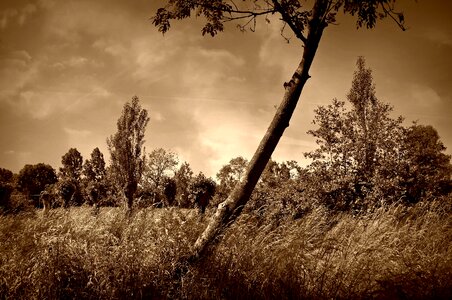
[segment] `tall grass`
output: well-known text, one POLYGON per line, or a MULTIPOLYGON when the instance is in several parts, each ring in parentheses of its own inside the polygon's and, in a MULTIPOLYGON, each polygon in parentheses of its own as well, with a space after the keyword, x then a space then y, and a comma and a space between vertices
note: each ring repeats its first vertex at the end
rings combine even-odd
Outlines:
POLYGON ((451 199, 440 202, 422 203, 410 208, 395 205, 382 207, 369 214, 355 215, 331 212, 322 207, 314 207, 297 220, 266 217, 251 213, 242 215, 225 233, 205 258, 193 265, 180 265, 183 257, 188 255, 190 247, 206 225, 207 217, 202 218, 196 211, 177 209, 142 209, 128 219, 120 208, 102 208, 96 215, 89 207, 50 210, 45 216, 41 211, 21 215, 0 217, 0 296, 7 299, 149 299, 172 298, 201 299, 359 299, 450 299, 452 295, 452 232, 451 199), (187 268, 181 277, 176 275, 183 267, 187 268))

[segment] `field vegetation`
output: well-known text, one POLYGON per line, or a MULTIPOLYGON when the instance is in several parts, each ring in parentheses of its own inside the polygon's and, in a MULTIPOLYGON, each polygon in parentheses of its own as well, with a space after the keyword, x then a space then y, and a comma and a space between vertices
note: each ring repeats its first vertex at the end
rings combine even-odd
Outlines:
POLYGON ((410 206, 393 204, 376 208, 371 212, 356 215, 348 212, 334 212, 322 206, 307 207, 302 215, 295 219, 289 214, 276 216, 270 211, 257 213, 246 210, 202 260, 193 265, 181 264, 196 239, 206 226, 208 215, 202 216, 197 210, 176 208, 153 208, 141 209, 126 217, 123 209, 103 207, 96 211, 87 206, 55 209, 44 213, 40 210, 0 216, 0 295, 5 299, 149 299, 174 298, 199 299, 337 299, 345 298, 408 299, 450 299, 452 290, 452 202, 449 197, 410 206))

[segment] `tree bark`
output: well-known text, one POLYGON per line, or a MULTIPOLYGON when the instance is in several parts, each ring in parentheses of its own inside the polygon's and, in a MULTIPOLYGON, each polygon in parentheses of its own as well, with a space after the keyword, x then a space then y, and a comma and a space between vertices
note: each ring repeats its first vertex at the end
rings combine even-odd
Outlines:
POLYGON ((197 240, 192 249, 190 260, 196 260, 202 256, 209 243, 213 240, 218 233, 226 227, 238 216, 249 199, 261 175, 286 128, 289 127, 289 123, 297 104, 303 88, 309 77, 309 71, 319 44, 323 31, 327 24, 324 19, 328 5, 328 1, 322 0, 317 0, 312 11, 312 16, 308 24, 308 35, 304 44, 304 48, 302 58, 297 68, 290 81, 284 84, 285 89, 285 93, 281 103, 267 131, 248 166, 242 179, 235 187, 227 199, 219 205, 216 211, 205 230, 197 240))

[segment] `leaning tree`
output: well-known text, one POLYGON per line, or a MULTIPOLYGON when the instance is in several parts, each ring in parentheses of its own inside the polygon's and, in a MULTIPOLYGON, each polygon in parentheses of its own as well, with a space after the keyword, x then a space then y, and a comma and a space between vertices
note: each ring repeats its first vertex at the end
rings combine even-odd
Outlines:
POLYGON ((250 24, 255 29, 256 20, 260 17, 266 18, 270 15, 279 15, 283 28, 289 28, 301 43, 303 49, 300 61, 289 81, 284 84, 284 96, 266 133, 247 167, 245 174, 224 202, 220 204, 204 233, 197 240, 193 248, 192 259, 200 256, 208 244, 216 236, 218 232, 237 217, 248 200, 280 139, 287 127, 300 97, 303 87, 310 77, 309 71, 323 33, 329 24, 335 23, 337 14, 341 12, 357 17, 357 27, 373 28, 379 19, 390 17, 404 30, 404 14, 395 11, 395 0, 317 0, 313 1, 293 0, 252 0, 244 1, 222 0, 168 0, 166 6, 159 8, 152 20, 160 32, 165 33, 170 29, 171 21, 184 19, 192 16, 203 17, 206 22, 202 29, 202 35, 209 34, 214 36, 219 32, 223 31, 225 23, 236 20, 243 23, 237 27, 243 29, 250 24))

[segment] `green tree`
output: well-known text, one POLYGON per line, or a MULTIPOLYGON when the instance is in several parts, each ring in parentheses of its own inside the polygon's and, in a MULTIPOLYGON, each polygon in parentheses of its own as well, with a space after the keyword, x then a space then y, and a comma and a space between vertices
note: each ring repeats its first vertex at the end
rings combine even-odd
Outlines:
POLYGON ((366 68, 364 58, 360 57, 357 62, 357 70, 355 71, 351 89, 347 96, 347 100, 351 105, 351 109, 347 110, 345 102, 334 99, 331 105, 318 107, 315 111, 315 117, 313 124, 318 125, 317 129, 308 131, 308 133, 315 137, 319 148, 304 155, 313 160, 309 168, 314 174, 313 178, 321 183, 316 188, 322 201, 333 207, 347 209, 358 199, 363 199, 372 191, 379 196, 373 198, 389 197, 388 190, 388 183, 395 180, 399 172, 399 159, 400 147, 404 131, 402 126, 403 118, 394 119, 389 116, 392 111, 391 106, 377 99, 371 70, 366 68))
POLYGON ((39 195, 47 186, 58 182, 55 170, 49 165, 41 163, 34 165, 26 164, 20 171, 18 177, 18 189, 24 193, 27 197, 32 199, 37 207, 39 204, 39 195))
POLYGON ((193 178, 193 172, 188 162, 184 162, 176 172, 174 176, 175 182, 176 180, 176 185, 177 189, 176 198, 178 202, 178 206, 186 208, 190 207, 190 190, 189 188, 193 178))
MULTIPOLYGON (((257 17, 278 14, 282 23, 282 31, 286 28, 290 29, 302 44, 301 60, 290 80, 284 84, 284 96, 267 131, 247 168, 242 180, 236 186, 226 201, 219 206, 209 225, 193 246, 193 257, 198 257, 219 231, 237 217, 248 200, 280 139, 288 125, 295 109, 303 88, 310 76, 309 71, 312 64, 325 28, 336 21, 336 16, 340 11, 357 17, 357 27, 373 28, 377 20, 390 16, 403 29, 404 16, 394 11, 394 0, 319 0, 308 2, 293 0, 282 1, 278 0, 269 1, 265 0, 236 1, 224 0, 169 0, 166 6, 158 9, 152 23, 163 33, 167 32, 170 28, 172 20, 180 20, 194 16, 203 16, 206 22, 202 29, 202 35, 209 34, 213 36, 224 29, 224 23, 236 20, 245 21, 245 25, 238 27, 244 30, 247 24, 256 24, 257 17)), ((250 28, 254 31, 255 27, 250 28)))
POLYGON ((416 123, 407 129, 403 143, 402 154, 404 165, 402 176, 404 189, 403 194, 403 198, 412 203, 417 202, 424 197, 436 197, 448 194, 452 191, 452 184, 451 177, 452 173, 451 156, 444 153, 446 148, 441 141, 437 131, 431 126, 418 125, 416 123))
POLYGON ((146 127, 149 120, 147 110, 141 108, 138 97, 134 96, 131 102, 124 105, 121 115, 117 122, 117 132, 109 138, 107 140, 108 147, 110 152, 111 160, 111 168, 119 188, 123 193, 126 200, 128 210, 131 210, 135 194, 145 166, 145 155, 143 146, 145 141, 144 136, 146 127))

